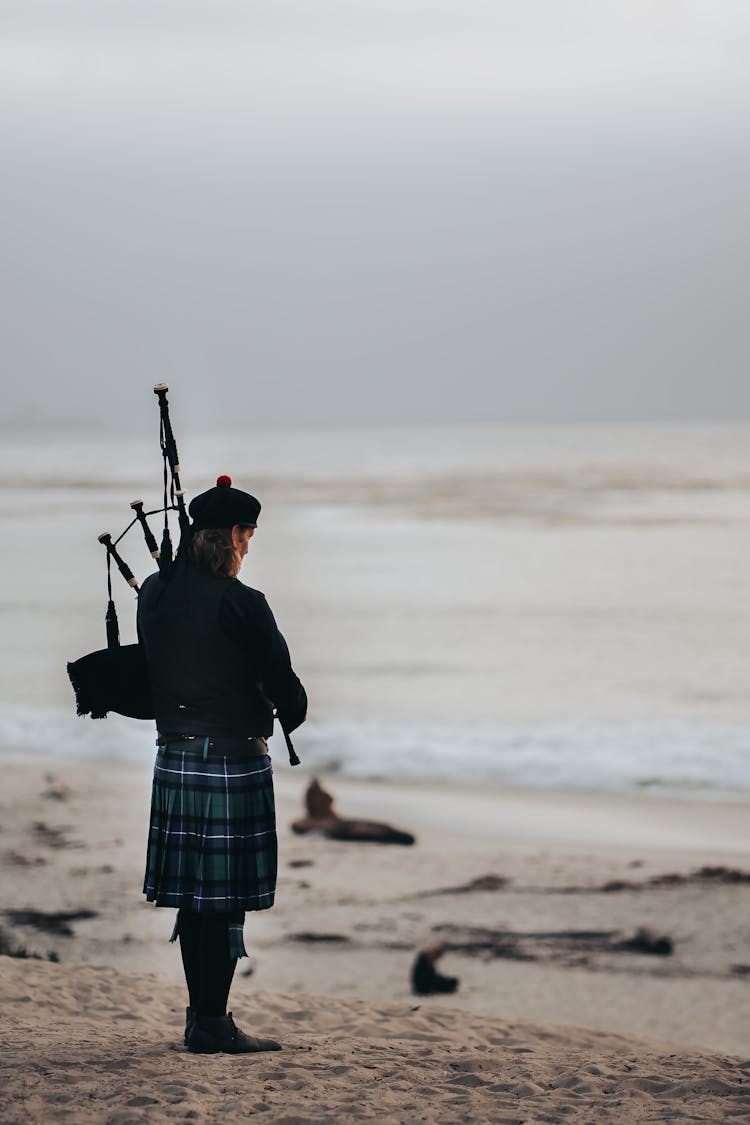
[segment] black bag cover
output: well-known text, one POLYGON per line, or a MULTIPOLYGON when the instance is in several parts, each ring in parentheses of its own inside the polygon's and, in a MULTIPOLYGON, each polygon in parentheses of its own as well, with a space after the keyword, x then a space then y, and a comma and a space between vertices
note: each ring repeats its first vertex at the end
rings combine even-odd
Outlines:
POLYGON ((68 674, 75 693, 77 713, 80 717, 89 714, 92 719, 105 718, 110 710, 128 717, 140 719, 155 719, 145 656, 139 644, 100 649, 66 665, 68 674))

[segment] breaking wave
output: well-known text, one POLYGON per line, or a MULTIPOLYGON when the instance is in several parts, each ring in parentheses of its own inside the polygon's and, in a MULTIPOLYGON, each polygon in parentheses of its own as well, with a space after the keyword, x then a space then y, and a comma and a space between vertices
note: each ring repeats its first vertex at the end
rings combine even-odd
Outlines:
MULTIPOLYGON (((672 721, 570 722, 527 724, 415 724, 343 721, 309 722, 295 734, 295 743, 305 768, 357 778, 420 780, 445 783, 672 794, 714 799, 750 800, 750 725, 672 721)), ((0 707, 0 753, 29 756, 42 753, 65 757, 149 761, 154 753, 154 726, 112 715, 105 721, 80 720, 60 710, 5 704, 0 707)), ((286 749, 279 733, 271 742, 274 757, 285 769, 286 749)))

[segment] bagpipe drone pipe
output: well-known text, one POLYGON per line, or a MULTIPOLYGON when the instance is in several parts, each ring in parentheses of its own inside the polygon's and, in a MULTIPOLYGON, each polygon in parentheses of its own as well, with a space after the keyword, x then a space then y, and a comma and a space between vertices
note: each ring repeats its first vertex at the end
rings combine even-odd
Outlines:
POLYGON ((110 711, 137 719, 154 719, 154 713, 145 657, 140 644, 120 645, 118 615, 112 596, 111 567, 113 562, 129 586, 138 594, 138 582, 118 550, 118 544, 136 523, 140 523, 149 553, 157 562, 161 579, 168 582, 174 563, 168 518, 170 511, 177 511, 180 531, 179 550, 185 550, 191 537, 190 525, 180 481, 180 464, 170 418, 166 384, 158 384, 153 388, 158 399, 160 415, 160 443, 163 462, 163 506, 145 513, 142 499, 131 501, 134 517, 115 541, 107 531, 99 535, 98 540, 106 550, 108 600, 105 620, 107 647, 88 654, 67 664, 67 672, 74 690, 78 716, 90 715, 92 719, 105 718, 110 711), (160 548, 146 518, 162 512, 164 517, 164 529, 160 548))

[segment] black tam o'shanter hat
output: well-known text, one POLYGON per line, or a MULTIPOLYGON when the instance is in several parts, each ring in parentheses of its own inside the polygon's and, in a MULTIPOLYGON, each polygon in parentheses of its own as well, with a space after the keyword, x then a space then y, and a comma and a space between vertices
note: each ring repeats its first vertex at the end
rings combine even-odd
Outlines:
POLYGON ((216 486, 195 497, 189 505, 189 514, 193 521, 193 531, 213 529, 230 529, 237 524, 253 528, 257 526, 257 521, 261 508, 260 502, 250 494, 232 487, 232 478, 224 474, 217 478, 216 486))

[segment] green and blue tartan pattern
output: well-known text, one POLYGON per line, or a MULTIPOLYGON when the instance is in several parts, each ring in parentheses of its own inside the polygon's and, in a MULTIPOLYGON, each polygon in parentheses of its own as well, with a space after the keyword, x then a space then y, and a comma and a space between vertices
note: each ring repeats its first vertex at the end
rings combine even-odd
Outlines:
POLYGON ((242 760, 218 755, 204 757, 202 746, 186 749, 182 743, 158 748, 154 770, 144 890, 147 900, 159 906, 186 907, 199 911, 263 910, 273 906, 277 873, 277 846, 272 768, 269 756, 242 760))

